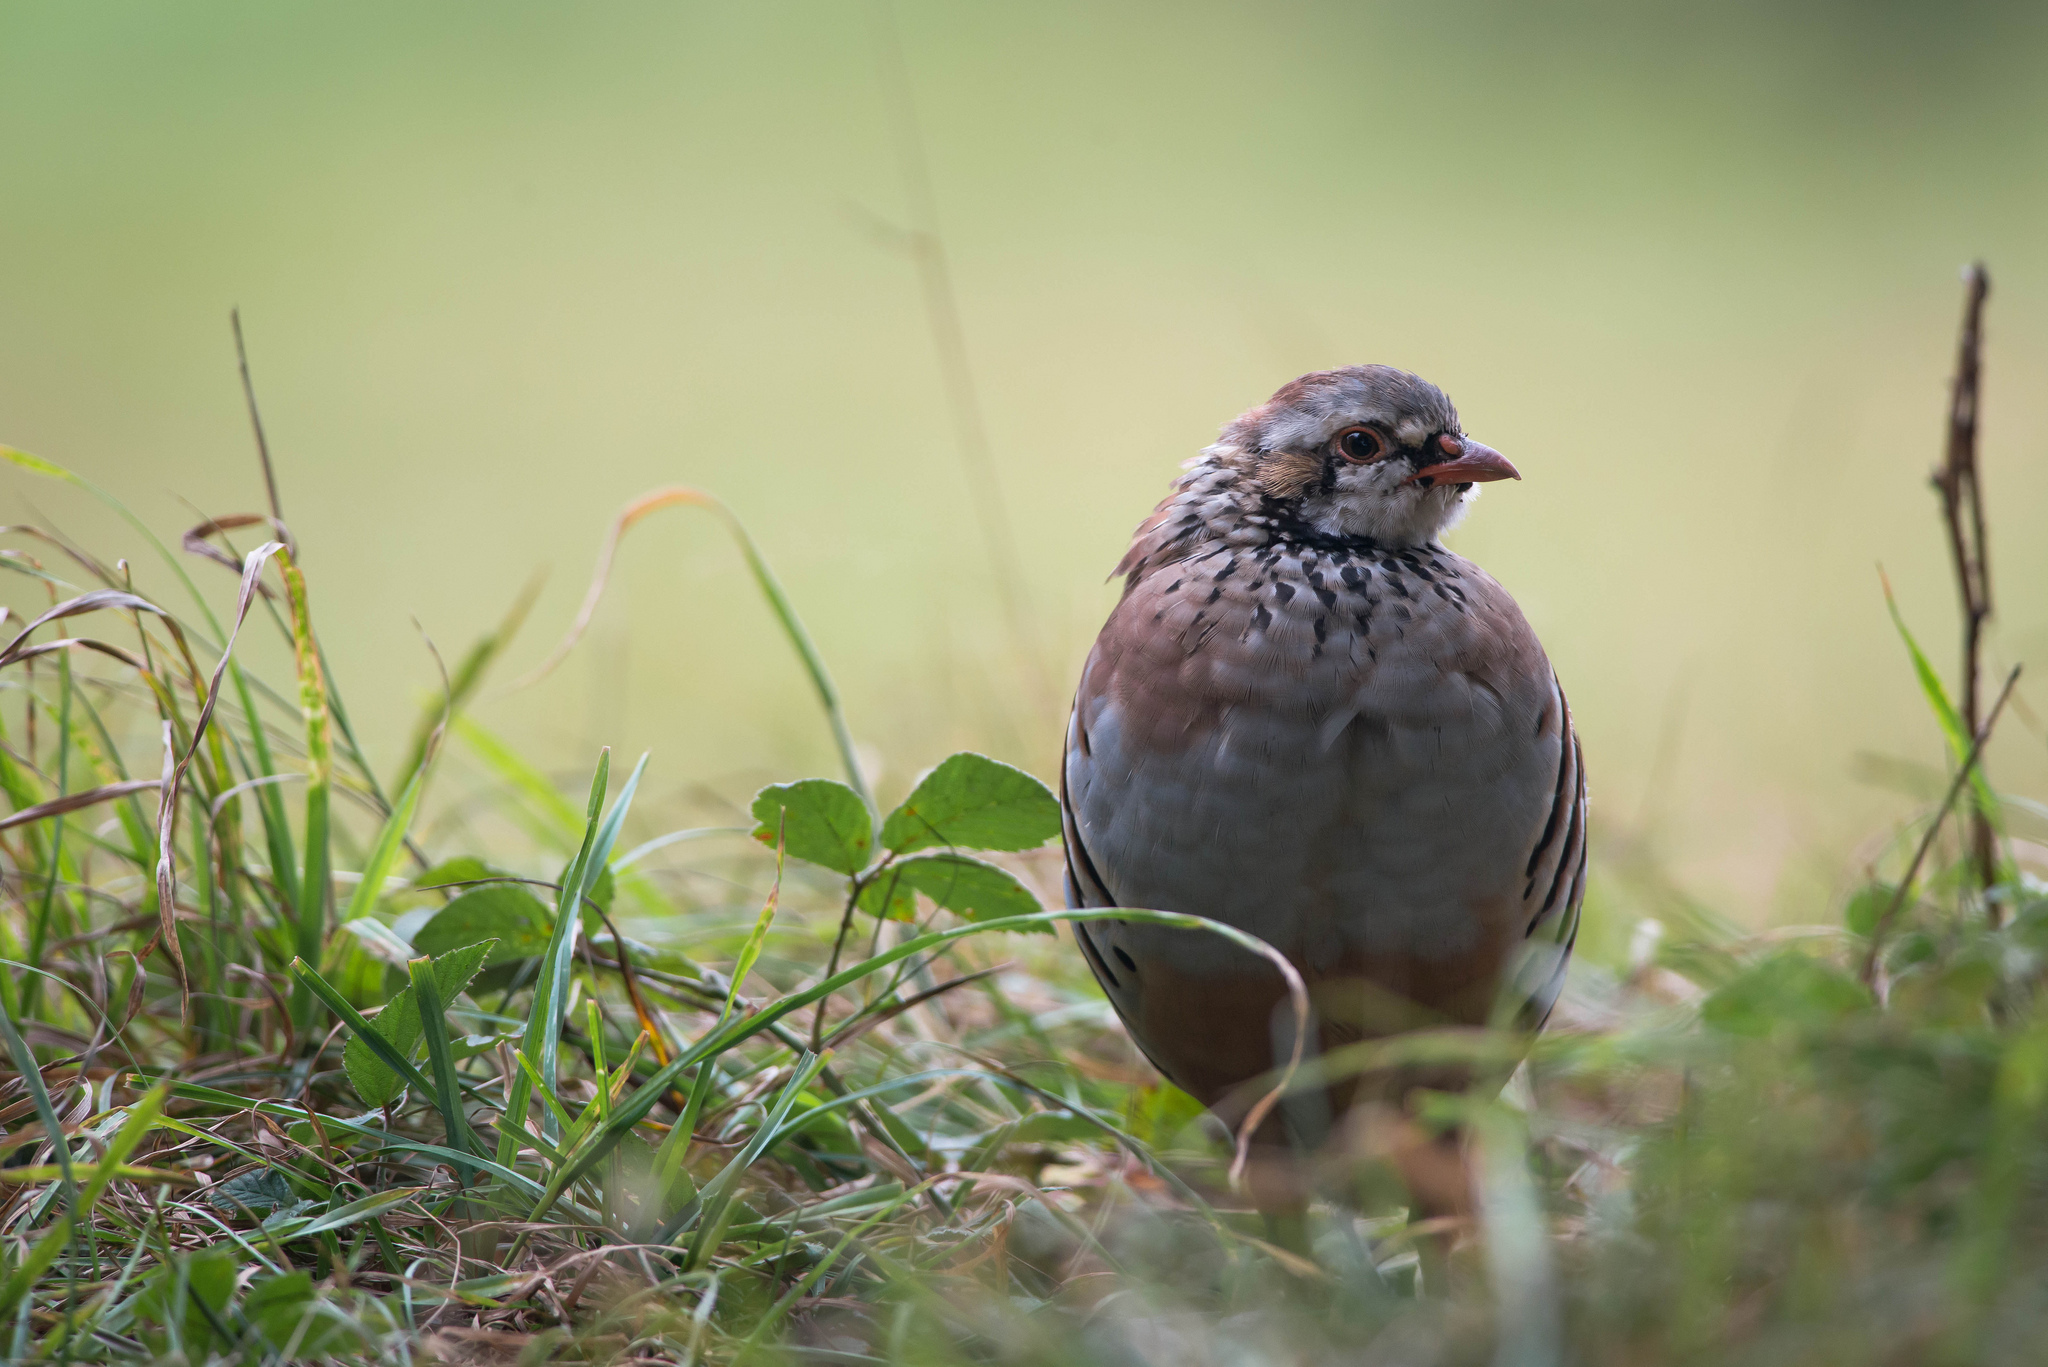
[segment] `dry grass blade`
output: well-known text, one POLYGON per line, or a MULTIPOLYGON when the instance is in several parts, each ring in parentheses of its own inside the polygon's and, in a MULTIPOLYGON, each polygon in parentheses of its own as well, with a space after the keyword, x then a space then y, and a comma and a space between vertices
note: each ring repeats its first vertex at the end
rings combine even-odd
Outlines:
POLYGON ((93 591, 62 602, 27 623, 0 652, 0 669, 14 663, 25 656, 27 640, 36 630, 50 622, 90 612, 105 610, 147 612, 161 617, 166 615, 161 608, 134 594, 119 590, 108 589, 93 591))
POLYGON ((125 780, 42 802, 0 818, 0 831, 78 810, 120 797, 162 787, 159 779, 125 780))
POLYGON ((199 752, 219 700, 221 683, 231 660, 240 629, 245 620, 263 569, 270 559, 284 550, 283 543, 272 541, 251 551, 245 561, 234 621, 209 682, 191 742, 182 757, 172 760, 177 750, 171 722, 167 717, 163 724, 165 751, 158 820, 158 858, 156 877, 162 942, 178 972, 185 1010, 189 1013, 189 979, 175 921, 176 877, 173 844, 179 793, 185 774, 199 752))

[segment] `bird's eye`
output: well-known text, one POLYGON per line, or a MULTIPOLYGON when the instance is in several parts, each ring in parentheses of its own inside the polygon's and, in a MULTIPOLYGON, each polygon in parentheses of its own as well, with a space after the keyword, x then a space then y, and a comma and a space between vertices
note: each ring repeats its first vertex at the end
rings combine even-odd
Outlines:
POLYGON ((1346 460, 1361 464, 1373 462, 1381 458, 1385 450, 1384 440, 1373 428, 1360 426, 1347 429, 1336 438, 1337 449, 1346 460))

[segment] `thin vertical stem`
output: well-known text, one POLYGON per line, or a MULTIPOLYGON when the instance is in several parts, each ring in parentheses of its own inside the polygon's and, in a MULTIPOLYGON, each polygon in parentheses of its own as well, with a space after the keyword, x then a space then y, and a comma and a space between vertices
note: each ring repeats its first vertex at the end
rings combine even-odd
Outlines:
POLYGON ((271 514, 281 524, 283 520, 277 482, 252 382, 238 307, 231 310, 231 321, 241 381, 263 472, 271 514))
MULTIPOLYGON (((1961 711, 1964 734, 1977 734, 1981 704, 1981 649, 1983 628, 1992 613, 1991 583, 1977 452, 1978 420, 1980 411, 1982 310, 1989 291, 1989 275, 1979 262, 1965 272, 1966 298, 1943 462, 1932 478, 1941 498, 1963 617, 1961 711)), ((1970 853, 1981 887, 1987 890, 1997 882, 1998 870, 1992 814, 1973 803, 1968 829, 1970 853)), ((2002 916, 1995 905, 1988 913, 1995 924, 2002 916)))

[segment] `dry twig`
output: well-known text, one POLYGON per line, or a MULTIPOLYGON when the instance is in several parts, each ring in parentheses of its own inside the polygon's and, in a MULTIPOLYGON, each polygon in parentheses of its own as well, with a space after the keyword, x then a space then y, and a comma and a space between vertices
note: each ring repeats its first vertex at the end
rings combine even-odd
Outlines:
MULTIPOLYGON (((1966 299, 1943 461, 1931 480, 1940 494, 1963 614, 1961 713, 1964 733, 1974 737, 1979 733, 1981 636, 1992 611, 1991 583, 1977 452, 1977 436, 1980 395, 1981 317, 1989 286, 1988 274, 1980 262, 1965 271, 1966 299)), ((1974 804, 1969 825, 1969 847, 1980 885, 1988 891, 1997 881, 1998 871, 1991 814, 1974 804)), ((1999 912, 1994 906, 1990 912, 1995 925, 1999 912)))

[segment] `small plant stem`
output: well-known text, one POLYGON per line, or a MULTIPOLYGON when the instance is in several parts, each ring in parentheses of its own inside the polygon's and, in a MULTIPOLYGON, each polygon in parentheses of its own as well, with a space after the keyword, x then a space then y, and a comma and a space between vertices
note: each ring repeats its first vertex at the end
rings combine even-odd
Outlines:
MULTIPOLYGON (((850 879, 848 894, 825 975, 827 979, 836 975, 845 942, 850 932, 860 894, 865 885, 863 878, 857 874, 850 879)), ((824 1017, 829 998, 821 998, 817 1004, 808 1048, 813 1052, 819 1052, 824 1017)))
MULTIPOLYGON (((1980 713, 1981 645, 1983 626, 1992 614, 1992 592, 1977 450, 1978 417, 1980 411, 1982 310, 1989 291, 1988 273, 1980 262, 1965 271, 1966 297, 1943 461, 1932 480, 1940 495, 1963 616, 1961 711, 1964 732, 1976 735, 1980 713)), ((1969 824, 1969 848, 1980 886, 1987 891, 1997 882, 1998 870, 1991 814, 1974 805, 1969 824)), ((2001 916, 1995 906, 1991 913, 1994 926, 2001 916)))
POLYGON ((1885 910, 1873 925, 1861 973, 1862 980, 1867 986, 1874 983, 1877 963, 1886 931, 1903 905, 1945 819, 1978 762, 1983 748, 2021 673, 2021 666, 2015 666, 2009 674, 1989 714, 1973 738, 1972 744, 1934 815, 1913 858, 1885 910))
POLYGON ((253 386, 238 307, 231 310, 231 322, 241 382, 263 473, 271 515, 281 524, 283 520, 277 482, 253 386))

